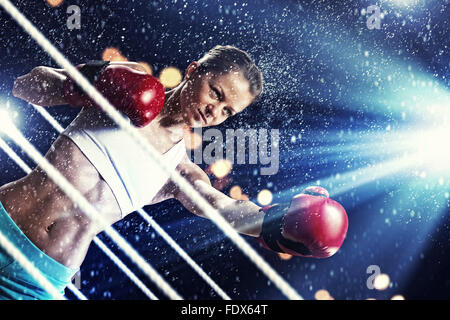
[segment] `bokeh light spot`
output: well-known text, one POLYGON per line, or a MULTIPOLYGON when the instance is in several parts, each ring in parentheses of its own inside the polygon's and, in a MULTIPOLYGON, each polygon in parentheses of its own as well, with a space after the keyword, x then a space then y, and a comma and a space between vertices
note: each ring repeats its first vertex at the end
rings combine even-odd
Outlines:
POLYGON ((47 0, 47 2, 50 6, 55 7, 57 7, 61 5, 64 1, 65 0, 47 0))
POLYGON ((386 274, 380 274, 375 277, 373 284, 375 288, 376 289, 381 291, 386 289, 388 288, 390 283, 390 279, 388 275, 386 274))
POLYGON ((232 168, 232 164, 229 160, 223 159, 222 159, 215 162, 211 165, 211 170, 214 175, 218 178, 222 178, 229 174, 232 168))
POLYGON ((151 66, 147 63, 142 61, 137 62, 143 67, 144 67, 144 68, 148 74, 153 75, 153 71, 151 66))
POLYGON ((167 67, 162 70, 159 77, 160 82, 167 88, 171 88, 175 87, 180 83, 182 79, 182 75, 178 68, 172 67, 167 67))
POLYGON ((272 192, 266 189, 264 189, 260 191, 257 196, 257 200, 260 204, 265 206, 271 203, 273 199, 273 197, 272 192))
POLYGON ((334 298, 330 295, 328 291, 324 289, 319 289, 315 294, 315 296, 314 296, 316 300, 334 300, 334 298))
POLYGON ((128 59, 124 56, 121 53, 117 48, 111 47, 109 47, 105 49, 102 54, 102 60, 107 61, 128 61, 128 59))

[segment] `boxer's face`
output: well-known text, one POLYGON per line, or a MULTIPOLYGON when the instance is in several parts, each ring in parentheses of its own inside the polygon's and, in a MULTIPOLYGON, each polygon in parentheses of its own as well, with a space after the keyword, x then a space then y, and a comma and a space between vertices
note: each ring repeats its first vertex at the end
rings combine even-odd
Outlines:
POLYGON ((200 127, 205 127, 218 125, 234 115, 244 110, 247 106, 251 104, 254 98, 250 91, 250 85, 241 72, 229 72, 225 74, 214 74, 210 73, 201 75, 196 72, 198 65, 194 62, 189 65, 185 76, 187 80, 181 91, 180 100, 184 122, 191 128, 200 127))

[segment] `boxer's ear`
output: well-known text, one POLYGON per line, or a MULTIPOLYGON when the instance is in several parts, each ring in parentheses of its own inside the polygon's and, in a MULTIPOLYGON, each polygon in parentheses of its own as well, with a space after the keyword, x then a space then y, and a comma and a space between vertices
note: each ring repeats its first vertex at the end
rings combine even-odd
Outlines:
POLYGON ((185 80, 186 80, 190 79, 195 72, 198 68, 200 64, 196 61, 192 62, 191 62, 186 69, 185 74, 185 80))

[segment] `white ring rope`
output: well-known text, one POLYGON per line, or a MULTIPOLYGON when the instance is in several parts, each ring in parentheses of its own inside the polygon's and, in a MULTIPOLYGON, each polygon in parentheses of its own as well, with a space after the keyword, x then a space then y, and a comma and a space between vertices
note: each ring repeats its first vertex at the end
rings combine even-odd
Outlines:
POLYGON ((0 137, 0 148, 2 148, 9 157, 26 173, 29 174, 27 173, 31 172, 31 168, 18 156, 16 152, 12 150, 6 142, 0 137))
POLYGON ((69 283, 67 287, 67 288, 71 290, 74 295, 80 300, 88 300, 86 296, 72 283, 69 283))
MULTIPOLYGON (((0 246, 4 248, 13 259, 17 261, 43 288, 54 297, 58 299, 65 299, 62 295, 42 274, 13 244, 0 232, 0 246)), ((4 149, 7 155, 11 157, 22 169, 29 168, 16 153, 8 146, 4 140, 0 138, 0 148, 4 149)))
POLYGON ((64 130, 64 128, 60 125, 58 121, 51 116, 43 107, 30 103, 41 115, 58 133, 62 133, 64 130))
MULTIPOLYGON (((133 272, 110 250, 107 247, 97 236, 94 239, 94 243, 116 264, 119 268, 123 272, 135 283, 137 287, 141 289, 146 296, 153 300, 159 300, 145 285, 139 278, 135 276, 133 272)), ((0 148, 2 148, 8 156, 12 158, 21 168, 27 175, 33 170, 26 164, 25 164, 21 158, 0 138, 0 148)), ((69 283, 68 288, 81 300, 85 300, 80 298, 85 296, 74 286, 69 283)), ((45 112, 47 110, 41 110, 45 112)))
POLYGON ((143 291, 146 296, 153 300, 159 300, 145 285, 119 258, 97 237, 95 237, 93 241, 100 249, 104 251, 117 266, 135 283, 137 287, 143 291))
POLYGON ((96 224, 102 227, 104 231, 129 257, 170 299, 181 300, 182 298, 153 268, 149 263, 145 261, 133 247, 113 228, 101 217, 101 215, 73 185, 45 158, 28 141, 14 125, 10 120, 1 128, 16 144, 20 146, 25 153, 46 172, 49 178, 53 180, 66 195, 96 224))
POLYGON ((4 248, 10 256, 22 266, 42 287, 55 299, 62 300, 67 300, 47 279, 34 265, 16 246, 12 243, 0 232, 0 246, 4 248))
MULTIPOLYGON (((42 274, 16 247, 0 232, 0 246, 4 248, 13 259, 17 261, 43 288, 54 297, 58 299, 65 299, 61 294, 42 274)), ((8 146, 4 140, 0 138, 0 148, 4 149, 8 156, 9 156, 23 169, 28 167, 16 153, 8 146)))
MULTIPOLYGON (((146 212, 142 209, 136 210, 142 218, 153 227, 160 236, 182 257, 199 275, 202 279, 206 282, 225 300, 231 300, 231 298, 214 282, 194 260, 176 243, 170 235, 166 233, 156 221, 146 212)), ((64 130, 64 129, 56 119, 49 114, 47 110, 40 106, 30 103, 53 127, 60 135, 64 130)))
MULTIPOLYGON (((287 298, 298 300, 302 298, 290 284, 283 279, 233 228, 220 214, 219 211, 212 207, 194 187, 177 172, 164 163, 162 157, 129 122, 129 121, 116 110, 89 82, 48 40, 40 31, 36 29, 26 17, 8 0, 0 0, 0 3, 11 16, 62 68, 66 70, 71 77, 104 111, 114 122, 125 130, 146 152, 153 161, 165 172, 169 174, 172 181, 186 194, 194 201, 204 214, 216 224, 237 246, 281 291, 287 298)), ((75 203, 84 203, 78 197, 74 197, 75 203)))
POLYGON ((213 281, 195 261, 173 240, 173 238, 168 235, 152 217, 142 209, 136 210, 146 222, 147 221, 174 250, 195 270, 202 279, 206 282, 225 300, 231 300, 231 298, 213 281))

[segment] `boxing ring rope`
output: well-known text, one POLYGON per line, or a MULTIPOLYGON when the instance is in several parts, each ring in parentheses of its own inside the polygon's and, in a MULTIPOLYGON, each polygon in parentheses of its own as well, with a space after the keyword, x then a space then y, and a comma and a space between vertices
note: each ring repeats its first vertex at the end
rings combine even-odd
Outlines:
POLYGON ((61 300, 66 300, 66 298, 52 285, 34 265, 31 261, 28 260, 26 256, 22 254, 20 250, 12 243, 0 232, 0 246, 4 248, 10 256, 20 264, 40 285, 49 293, 56 299, 61 300))
MULTIPOLYGON (((256 252, 220 214, 218 210, 212 207, 192 185, 176 171, 171 169, 162 161, 162 157, 127 120, 114 108, 48 40, 40 31, 36 29, 26 17, 8 0, 0 0, 0 4, 23 29, 68 73, 71 77, 103 110, 116 124, 125 130, 143 149, 161 170, 169 174, 170 178, 185 194, 189 195, 205 215, 213 221, 237 246, 280 290, 288 299, 303 299, 300 295, 256 252)), ((35 150, 27 147, 27 151, 42 162, 41 166, 54 181, 58 184, 75 203, 79 204, 83 211, 93 219, 100 219, 93 214, 96 210, 84 198, 53 166, 35 150)), ((158 284, 161 284, 161 289, 170 294, 169 296, 177 299, 181 297, 161 278, 155 272, 127 242, 107 226, 106 233, 112 236, 115 241, 126 249, 133 261, 145 270, 148 275, 154 277, 158 284)))
MULTIPOLYGON (((94 242, 119 268, 123 272, 128 276, 133 283, 148 297, 153 300, 159 300, 145 285, 124 263, 97 237, 95 237, 94 242)), ((4 140, 0 138, 0 147, 10 158, 14 160, 19 167, 28 175, 32 170, 8 145, 4 140)), ((88 300, 71 282, 67 287, 81 300, 88 300)), ((46 114, 51 117, 48 113, 46 114)), ((42 111, 46 112, 45 110, 42 111)))
MULTIPOLYGON (((159 235, 181 256, 197 273, 200 277, 212 287, 215 292, 225 300, 232 300, 204 271, 172 238, 163 229, 149 214, 142 209, 136 211, 148 224, 152 226, 159 235)), ((43 107, 30 103, 49 123, 60 135, 64 130, 64 129, 55 118, 50 115, 43 107)), ((93 240, 101 241, 97 237, 93 240)))
POLYGON ((93 240, 96 245, 119 267, 136 285, 138 287, 151 299, 154 300, 158 300, 158 299, 145 285, 119 258, 97 237, 96 236, 93 240))
POLYGON ((88 299, 73 283, 69 283, 67 287, 70 291, 71 290, 74 295, 80 300, 88 300, 88 299))
POLYGON ((59 134, 63 132, 65 130, 64 129, 55 118, 52 117, 43 107, 30 103, 34 108, 35 110, 39 112, 39 113, 59 134))
MULTIPOLYGON (((3 247, 13 259, 17 260, 20 265, 40 284, 43 288, 55 298, 59 300, 66 299, 42 274, 34 265, 30 260, 17 249, 13 243, 11 243, 0 231, 0 247, 3 247)), ((26 172, 31 169, 23 161, 6 143, 0 136, 0 148, 2 148, 8 156, 14 160, 18 164, 20 168, 26 172)), ((79 296, 82 296, 81 292, 79 296)))
POLYGON ((16 144, 20 146, 25 153, 46 172, 49 178, 53 180, 66 195, 96 224, 102 227, 104 231, 130 258, 169 298, 177 300, 183 299, 153 268, 150 264, 143 259, 139 254, 120 234, 101 218, 100 214, 72 184, 45 158, 34 148, 11 122, 6 122, 4 127, 1 128, 16 144))
POLYGON ((199 274, 202 279, 206 282, 225 300, 231 300, 231 298, 210 278, 196 262, 192 260, 188 254, 163 230, 154 220, 154 219, 147 214, 143 209, 136 210, 146 222, 147 221, 160 235, 184 260, 199 274))
POLYGON ((0 137, 0 148, 3 149, 6 154, 21 168, 24 172, 28 174, 31 170, 27 164, 14 152, 4 140, 0 137))

